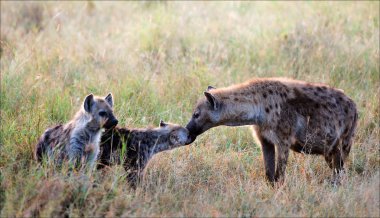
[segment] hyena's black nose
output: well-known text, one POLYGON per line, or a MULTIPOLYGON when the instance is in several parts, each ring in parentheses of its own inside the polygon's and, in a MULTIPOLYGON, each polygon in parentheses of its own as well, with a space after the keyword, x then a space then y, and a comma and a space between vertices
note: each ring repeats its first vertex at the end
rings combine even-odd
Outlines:
POLYGON ((189 134, 188 138, 185 144, 188 145, 195 141, 195 140, 197 136, 195 135, 189 134))
POLYGON ((112 126, 116 126, 118 123, 118 121, 115 117, 112 121, 112 126))
POLYGON ((111 119, 110 117, 104 126, 104 128, 109 129, 114 127, 118 124, 118 120, 116 118, 112 117, 111 119))

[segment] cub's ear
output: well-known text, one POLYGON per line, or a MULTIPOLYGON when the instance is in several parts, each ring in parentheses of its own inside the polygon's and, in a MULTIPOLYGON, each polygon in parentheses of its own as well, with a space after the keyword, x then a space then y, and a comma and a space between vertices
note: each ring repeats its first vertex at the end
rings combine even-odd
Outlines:
POLYGON ((110 106, 113 107, 113 98, 112 93, 109 93, 105 98, 105 99, 110 106))
POLYGON ((213 110, 217 110, 218 108, 218 103, 216 99, 211 93, 206 91, 205 93, 204 91, 204 95, 205 95, 213 110))
POLYGON ((213 89, 217 89, 216 88, 212 86, 208 86, 207 91, 209 91, 213 89))
POLYGON ((86 97, 83 104, 84 106, 85 111, 89 113, 91 113, 91 108, 94 102, 94 97, 92 93, 87 96, 86 97))
POLYGON ((160 124, 159 125, 160 127, 164 127, 168 125, 167 123, 166 123, 162 120, 160 120, 160 124))

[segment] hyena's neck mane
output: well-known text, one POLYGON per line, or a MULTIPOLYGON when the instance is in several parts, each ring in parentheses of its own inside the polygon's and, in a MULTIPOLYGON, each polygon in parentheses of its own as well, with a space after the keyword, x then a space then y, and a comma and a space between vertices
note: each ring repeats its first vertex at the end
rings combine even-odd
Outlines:
POLYGON ((93 119, 91 115, 87 113, 83 110, 79 110, 81 111, 78 111, 71 122, 74 126, 74 128, 79 129, 84 129, 87 131, 93 132, 97 132, 101 130, 101 128, 99 124, 93 119))
POLYGON ((268 122, 272 119, 273 114, 279 113, 282 104, 289 98, 293 96, 287 85, 286 85, 280 80, 260 79, 255 79, 242 84, 234 85, 229 87, 212 90, 210 92, 215 95, 217 99, 221 102, 221 125, 233 126, 250 125, 262 125, 268 122))
POLYGON ((92 119, 91 115, 82 110, 81 110, 76 113, 76 114, 73 120, 67 124, 73 128, 72 133, 72 137, 82 144, 87 145, 85 144, 92 143, 97 144, 99 143, 101 130, 100 125, 96 123, 94 119, 92 119))

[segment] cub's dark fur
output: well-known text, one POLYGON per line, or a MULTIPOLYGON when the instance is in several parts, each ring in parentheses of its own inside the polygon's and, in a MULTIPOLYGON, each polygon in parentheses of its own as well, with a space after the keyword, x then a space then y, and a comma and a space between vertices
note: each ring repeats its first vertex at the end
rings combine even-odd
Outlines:
POLYGON ((189 139, 189 134, 187 129, 178 125, 174 124, 165 123, 161 121, 160 123, 160 127, 156 128, 135 129, 123 128, 117 127, 104 133, 101 139, 101 154, 99 160, 100 164, 97 168, 102 168, 105 166, 122 163, 127 173, 128 173, 127 178, 131 186, 134 187, 138 181, 141 173, 153 155, 162 151, 168 150, 185 145, 189 139), (123 146, 125 151, 124 156, 122 154, 123 146))

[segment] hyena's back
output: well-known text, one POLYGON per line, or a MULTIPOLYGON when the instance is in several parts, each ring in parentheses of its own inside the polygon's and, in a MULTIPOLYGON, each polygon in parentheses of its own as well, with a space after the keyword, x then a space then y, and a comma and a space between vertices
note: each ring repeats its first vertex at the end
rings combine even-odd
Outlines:
MULTIPOLYGON (((68 128, 64 125, 60 124, 48 129, 44 132, 44 133, 40 138, 35 151, 35 157, 38 161, 42 161, 43 157, 46 155, 50 155, 52 151, 58 147, 59 146, 63 146, 67 144, 71 132, 71 128, 68 128)), ((65 150, 65 147, 60 148, 65 150)), ((63 157, 63 156, 59 158, 60 159, 64 158, 63 157)))

